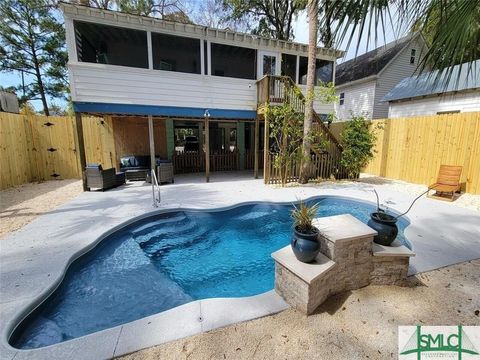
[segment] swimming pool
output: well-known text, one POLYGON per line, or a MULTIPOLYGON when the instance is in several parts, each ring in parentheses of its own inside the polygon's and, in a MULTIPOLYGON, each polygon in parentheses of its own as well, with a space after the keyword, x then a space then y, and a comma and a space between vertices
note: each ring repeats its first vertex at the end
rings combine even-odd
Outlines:
MULTIPOLYGON (((171 211, 149 217, 129 225, 103 239, 96 248, 77 259, 69 268, 60 286, 41 306, 24 320, 12 335, 10 342, 15 347, 25 349, 41 347, 61 342, 167 310, 194 300, 216 297, 239 297, 255 295, 271 290, 274 285, 274 264, 270 254, 289 243, 291 234, 290 205, 266 203, 239 206, 228 210, 214 211, 171 211)), ((328 197, 313 200, 321 203, 318 216, 328 216, 349 213, 366 223, 374 207, 366 203, 339 198, 328 197)), ((399 239, 409 246, 403 235, 403 229, 409 224, 402 220, 399 224, 399 239)))

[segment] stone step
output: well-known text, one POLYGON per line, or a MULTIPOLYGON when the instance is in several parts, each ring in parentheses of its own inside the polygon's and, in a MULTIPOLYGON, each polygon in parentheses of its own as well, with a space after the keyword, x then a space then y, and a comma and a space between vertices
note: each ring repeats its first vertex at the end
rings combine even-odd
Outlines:
POLYGON ((386 246, 375 243, 373 243, 372 251, 374 256, 397 257, 411 257, 415 256, 415 253, 402 244, 396 239, 390 246, 386 246))
POLYGON ((314 262, 310 263, 304 263, 299 261, 295 256, 291 247, 292 246, 287 246, 273 253, 272 256, 277 263, 281 265, 309 285, 313 282, 323 277, 335 266, 335 262, 330 259, 321 253, 318 254, 314 262))

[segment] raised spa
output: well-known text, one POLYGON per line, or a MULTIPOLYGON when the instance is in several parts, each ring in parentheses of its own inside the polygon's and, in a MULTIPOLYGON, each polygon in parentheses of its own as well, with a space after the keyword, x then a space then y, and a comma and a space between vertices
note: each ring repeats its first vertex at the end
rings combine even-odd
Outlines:
MULTIPOLYGON (((291 221, 289 214, 292 206, 267 203, 251 204, 220 211, 172 211, 156 215, 131 224, 105 238, 91 251, 80 257, 70 266, 62 283, 50 297, 18 326, 10 340, 13 346, 24 349, 43 347, 155 314, 194 300, 218 297, 241 297, 259 294, 274 289, 274 264, 270 254, 287 245, 291 236, 291 221)), ((349 213, 366 223, 374 207, 369 204, 340 198, 328 197, 313 200, 321 203, 319 217, 349 213)), ((410 248, 402 233, 408 223, 404 220, 399 223, 399 239, 410 248)))

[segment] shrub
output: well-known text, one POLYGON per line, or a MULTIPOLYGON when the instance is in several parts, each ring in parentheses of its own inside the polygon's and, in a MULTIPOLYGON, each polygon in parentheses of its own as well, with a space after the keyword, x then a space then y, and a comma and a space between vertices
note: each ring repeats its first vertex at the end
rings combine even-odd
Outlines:
POLYGON ((357 177, 362 169, 366 166, 373 157, 375 152, 374 148, 376 141, 376 135, 374 129, 371 129, 371 122, 363 115, 358 116, 352 116, 351 120, 347 122, 345 129, 342 131, 341 136, 344 149, 342 153, 341 161, 341 165, 345 167, 348 173, 348 176, 352 178, 357 177))

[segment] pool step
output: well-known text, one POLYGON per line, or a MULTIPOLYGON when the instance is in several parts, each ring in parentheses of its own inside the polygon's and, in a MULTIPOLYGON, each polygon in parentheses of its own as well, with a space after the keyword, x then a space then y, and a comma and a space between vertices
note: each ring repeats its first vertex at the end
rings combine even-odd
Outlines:
POLYGON ((171 224, 173 223, 182 222, 188 219, 187 215, 183 212, 179 212, 177 213, 171 213, 163 214, 162 217, 154 221, 149 222, 134 229, 131 233, 134 238, 140 236, 147 234, 155 230, 163 225, 171 224))
POLYGON ((190 219, 186 218, 185 219, 174 223, 159 225, 155 228, 151 228, 149 232, 144 233, 133 236, 133 239, 139 244, 143 243, 148 242, 153 238, 158 238, 164 236, 167 238, 188 232, 198 227, 197 222, 190 219))
POLYGON ((207 238, 211 230, 200 227, 195 224, 189 228, 183 230, 179 233, 175 232, 166 233, 153 236, 146 241, 140 242, 139 244, 143 251, 147 253, 149 256, 156 257, 162 255, 167 252, 174 250, 184 249, 203 241, 207 238))

